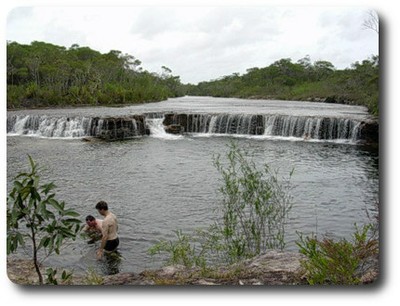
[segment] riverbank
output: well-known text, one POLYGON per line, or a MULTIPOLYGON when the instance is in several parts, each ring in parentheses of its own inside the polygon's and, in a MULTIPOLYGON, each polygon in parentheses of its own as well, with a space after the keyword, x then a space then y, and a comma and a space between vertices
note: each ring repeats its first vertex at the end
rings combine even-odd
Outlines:
MULTIPOLYGON (((197 268, 188 268, 179 265, 175 266, 167 266, 157 270, 148 270, 138 273, 132 273, 126 272, 113 275, 103 276, 94 274, 89 271, 84 275, 80 275, 74 274, 71 280, 61 285, 124 285, 157 286, 191 285, 202 286, 217 285, 230 286, 243 285, 247 286, 254 285, 280 286, 307 285, 306 274, 302 269, 300 263, 305 257, 299 253, 289 252, 270 251, 252 259, 228 266, 204 270, 197 268)), ((37 276, 31 261, 25 260, 11 260, 7 259, 7 273, 10 280, 15 283, 21 285, 37 285, 37 276)), ((362 284, 370 284, 377 281, 379 270, 377 262, 362 273, 364 274, 360 276, 362 284)), ((42 267, 42 271, 45 271, 46 267, 42 267)))

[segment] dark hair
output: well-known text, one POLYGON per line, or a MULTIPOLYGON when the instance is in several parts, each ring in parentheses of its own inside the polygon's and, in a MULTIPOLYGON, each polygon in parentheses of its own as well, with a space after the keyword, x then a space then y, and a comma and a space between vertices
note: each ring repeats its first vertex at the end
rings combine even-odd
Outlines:
POLYGON ((95 219, 92 215, 88 215, 87 217, 86 215, 86 221, 94 221, 95 219))
POLYGON ((108 210, 108 205, 105 201, 101 201, 97 203, 95 208, 98 210, 108 210))

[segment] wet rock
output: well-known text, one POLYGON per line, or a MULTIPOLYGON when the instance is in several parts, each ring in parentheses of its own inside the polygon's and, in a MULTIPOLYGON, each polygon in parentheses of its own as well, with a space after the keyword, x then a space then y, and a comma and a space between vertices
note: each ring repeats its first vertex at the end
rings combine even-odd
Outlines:
POLYGON ((91 125, 91 136, 100 138, 107 141, 124 140, 131 139, 139 136, 148 135, 149 132, 145 124, 145 115, 134 115, 132 116, 120 117, 116 117, 98 118, 100 117, 93 118, 91 125))
POLYGON ((361 122, 359 129, 359 140, 368 143, 378 143, 379 141, 379 122, 376 120, 367 120, 369 121, 365 121, 361 122))
POLYGON ((165 126, 165 130, 167 133, 174 134, 182 134, 184 130, 184 129, 181 125, 177 124, 170 124, 172 125, 165 126))

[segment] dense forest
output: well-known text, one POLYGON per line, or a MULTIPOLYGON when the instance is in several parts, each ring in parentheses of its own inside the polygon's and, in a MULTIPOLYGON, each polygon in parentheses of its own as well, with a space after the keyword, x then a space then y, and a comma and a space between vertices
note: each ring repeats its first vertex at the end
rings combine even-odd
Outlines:
POLYGON ((373 56, 369 59, 352 64, 350 68, 342 70, 335 69, 334 65, 327 61, 317 61, 312 63, 308 55, 295 63, 290 59, 281 59, 264 68, 254 68, 248 69, 246 74, 240 75, 236 73, 207 82, 202 82, 197 85, 189 85, 186 92, 192 95, 205 95, 221 97, 260 98, 290 100, 297 100, 320 101, 334 103, 366 105, 371 114, 378 115, 379 111, 378 103, 379 97, 379 56, 373 56))
POLYGON ((141 62, 133 56, 128 54, 123 54, 119 51, 113 50, 108 53, 104 54, 86 47, 81 47, 75 44, 68 49, 63 47, 43 42, 34 41, 29 45, 25 45, 14 42, 7 42, 7 108, 64 106, 69 105, 104 105, 131 104, 162 100, 167 98, 183 95, 181 83, 179 77, 173 76, 170 69, 163 65, 161 74, 149 72, 140 67, 141 62))
POLYGON ((12 41, 7 43, 7 109, 75 105, 112 105, 141 103, 164 100, 169 97, 176 97, 186 95, 199 95, 206 96, 318 101, 364 105, 368 107, 369 113, 379 115, 379 56, 374 56, 361 62, 354 63, 347 69, 336 69, 332 63, 323 60, 312 62, 307 56, 294 63, 290 58, 281 59, 264 68, 249 68, 245 74, 234 73, 217 79, 197 84, 182 84, 179 76, 174 76, 169 68, 163 66, 161 74, 143 70, 140 60, 131 55, 114 50, 104 54, 86 47, 81 47, 75 44, 68 48, 34 40, 29 46, 12 41))

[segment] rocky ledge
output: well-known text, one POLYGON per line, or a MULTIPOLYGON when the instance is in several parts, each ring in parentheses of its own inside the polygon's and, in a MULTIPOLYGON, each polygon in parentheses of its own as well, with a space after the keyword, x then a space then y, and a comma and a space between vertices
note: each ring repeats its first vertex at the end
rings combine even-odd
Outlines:
MULTIPOLYGON (((179 265, 173 266, 167 266, 157 270, 149 270, 138 273, 119 273, 114 275, 104 276, 87 276, 73 275, 73 278, 66 285, 139 285, 143 286, 152 285, 198 285, 202 286, 215 285, 301 285, 306 285, 307 283, 304 272, 302 270, 300 262, 305 257, 298 253, 288 252, 271 251, 251 259, 225 267, 203 270, 199 268, 188 268, 179 265)), ((7 270, 9 279, 17 284, 26 285, 33 285, 37 284, 37 277, 30 261, 22 260, 7 260, 7 270)), ((363 284, 373 283, 378 278, 378 272, 377 265, 364 273, 361 278, 363 284)))

